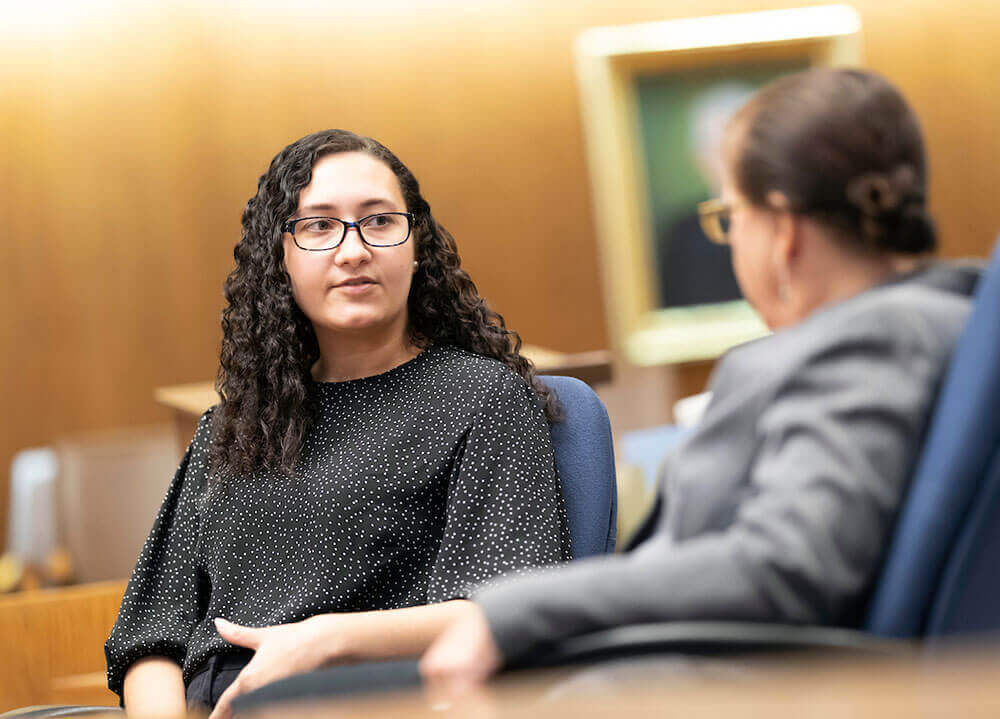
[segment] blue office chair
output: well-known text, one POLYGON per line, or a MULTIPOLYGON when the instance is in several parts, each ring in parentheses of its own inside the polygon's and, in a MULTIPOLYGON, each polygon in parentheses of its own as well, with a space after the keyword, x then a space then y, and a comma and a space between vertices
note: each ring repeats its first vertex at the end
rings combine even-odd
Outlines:
POLYGON ((564 420, 551 426, 550 434, 565 502, 574 559, 614 552, 617 532, 617 489, 610 421, 603 403, 588 385, 576 378, 557 376, 540 376, 540 380, 555 393, 564 411, 564 420))
POLYGON ((995 571, 1000 554, 1000 241, 977 290, 974 310, 952 357, 933 416, 922 456, 908 493, 882 573, 869 608, 866 629, 873 634, 903 638, 927 637, 931 638, 1000 630, 1000 575, 995 571))

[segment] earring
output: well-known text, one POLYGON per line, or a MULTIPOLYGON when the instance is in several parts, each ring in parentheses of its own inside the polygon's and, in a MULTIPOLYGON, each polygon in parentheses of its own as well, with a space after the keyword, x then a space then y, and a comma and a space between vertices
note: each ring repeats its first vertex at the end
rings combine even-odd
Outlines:
POLYGON ((414 270, 415 272, 418 268, 419 264, 417 260, 415 260, 413 264, 414 270))

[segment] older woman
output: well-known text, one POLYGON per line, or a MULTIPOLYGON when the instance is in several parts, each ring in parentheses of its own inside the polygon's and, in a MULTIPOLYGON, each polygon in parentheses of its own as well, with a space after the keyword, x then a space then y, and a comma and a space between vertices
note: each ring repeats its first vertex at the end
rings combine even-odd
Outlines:
POLYGON ((697 430, 664 464, 656 508, 629 552, 511 580, 478 593, 425 655, 421 668, 432 680, 479 681, 509 660, 545 643, 622 624, 697 619, 804 622, 848 626, 858 622, 894 520, 941 375, 967 315, 974 277, 970 271, 926 260, 935 247, 935 233, 925 207, 925 156, 917 120, 898 91, 882 77, 865 71, 820 69, 784 77, 757 93, 729 122, 724 149, 726 170, 721 199, 702 208, 708 234, 732 244, 734 269, 742 290, 775 334, 732 350, 720 362, 710 383, 714 398, 697 430))
POLYGON ((569 559, 569 539, 546 419, 555 417, 554 403, 519 350, 520 340, 485 303, 459 261, 454 240, 434 218, 411 171, 381 143, 346 131, 332 130, 305 136, 277 154, 243 213, 243 236, 235 251, 236 266, 226 284, 218 406, 205 413, 169 490, 127 588, 120 612, 106 645, 109 685, 136 715, 182 714, 186 702, 211 707, 222 716, 234 695, 277 678, 335 662, 420 654, 462 604, 474 586, 499 574, 569 559))

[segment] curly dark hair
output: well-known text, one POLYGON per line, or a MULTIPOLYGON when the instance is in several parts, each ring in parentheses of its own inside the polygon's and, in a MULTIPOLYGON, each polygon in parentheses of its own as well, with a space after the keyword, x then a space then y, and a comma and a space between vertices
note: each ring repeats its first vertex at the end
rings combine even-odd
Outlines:
POLYGON ((390 150, 375 140, 343 130, 326 130, 305 136, 281 150, 259 180, 256 194, 248 201, 242 216, 242 238, 234 248, 235 267, 225 282, 224 295, 228 305, 222 312, 223 335, 216 386, 221 399, 213 414, 211 464, 216 471, 241 475, 269 467, 291 476, 318 409, 318 397, 310 372, 320 353, 313 326, 293 298, 291 281, 284 264, 282 225, 298 208, 300 191, 309 184, 316 161, 325 155, 361 151, 385 163, 398 179, 408 211, 413 215, 413 234, 418 265, 408 296, 408 330, 410 341, 420 349, 435 344, 449 344, 500 361, 526 380, 538 395, 550 423, 560 418, 556 397, 537 379, 532 363, 520 353, 521 340, 487 304, 462 266, 454 239, 433 216, 413 174, 390 150))

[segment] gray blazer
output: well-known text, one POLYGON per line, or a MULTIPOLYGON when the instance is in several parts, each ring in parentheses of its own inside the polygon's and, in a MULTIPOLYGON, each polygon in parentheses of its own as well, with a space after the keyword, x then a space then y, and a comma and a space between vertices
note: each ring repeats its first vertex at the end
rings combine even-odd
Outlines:
POLYGON ((720 362, 709 384, 714 396, 697 430, 666 459, 662 472, 656 505, 634 545, 624 554, 583 560, 488 586, 473 597, 484 610, 502 652, 509 659, 543 643, 623 624, 678 620, 737 620, 799 622, 850 626, 858 623, 915 458, 935 392, 970 306, 969 296, 979 273, 975 268, 938 264, 821 309, 797 325, 730 351, 720 362))

